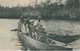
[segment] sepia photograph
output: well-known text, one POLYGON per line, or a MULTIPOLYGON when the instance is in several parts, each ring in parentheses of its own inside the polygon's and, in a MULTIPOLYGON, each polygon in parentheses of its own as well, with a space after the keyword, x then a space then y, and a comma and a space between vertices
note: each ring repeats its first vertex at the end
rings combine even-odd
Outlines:
POLYGON ((0 47, 0 51, 80 51, 80 0, 0 0, 0 44, 1 42, 0 47))

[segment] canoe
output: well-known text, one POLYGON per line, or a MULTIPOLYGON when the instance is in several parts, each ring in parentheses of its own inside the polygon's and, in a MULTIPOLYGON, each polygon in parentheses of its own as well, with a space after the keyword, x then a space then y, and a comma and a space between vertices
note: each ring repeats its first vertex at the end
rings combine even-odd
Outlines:
POLYGON ((59 35, 53 34, 49 34, 48 37, 55 40, 62 42, 66 44, 68 44, 76 40, 80 39, 80 35, 59 35))
MULTIPOLYGON (((24 29, 24 27, 20 27, 23 28, 22 30, 21 28, 22 32, 21 32, 19 31, 18 30, 18 34, 17 34, 24 47, 27 49, 28 48, 35 50, 37 49, 40 50, 63 50, 67 51, 69 51, 67 50, 72 51, 73 48, 66 47, 64 46, 60 46, 58 45, 45 43, 34 39, 28 36, 24 33, 22 33, 25 32, 24 29)), ((43 34, 42 34, 43 36, 45 35, 43 34)), ((58 43, 57 42, 57 44, 58 44, 58 43)))
POLYGON ((63 50, 68 51, 66 50, 72 51, 72 48, 60 46, 52 45, 44 43, 40 41, 34 39, 28 36, 21 32, 18 32, 18 36, 19 38, 22 42, 22 44, 24 44, 25 48, 29 47, 28 48, 36 50, 36 49, 45 50, 63 50))

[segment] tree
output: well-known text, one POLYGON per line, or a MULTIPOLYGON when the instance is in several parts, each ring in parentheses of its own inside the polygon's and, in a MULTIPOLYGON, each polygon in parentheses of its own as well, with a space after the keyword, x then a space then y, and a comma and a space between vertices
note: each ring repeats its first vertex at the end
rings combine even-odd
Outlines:
POLYGON ((80 0, 67 0, 66 8, 71 9, 72 7, 75 8, 79 8, 79 2, 80 0))

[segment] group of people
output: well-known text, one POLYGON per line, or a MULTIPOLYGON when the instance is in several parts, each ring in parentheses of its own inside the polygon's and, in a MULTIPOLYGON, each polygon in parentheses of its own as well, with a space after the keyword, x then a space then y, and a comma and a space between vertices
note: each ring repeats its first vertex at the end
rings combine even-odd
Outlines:
POLYGON ((22 31, 21 28, 23 25, 25 28, 26 34, 31 37, 37 40, 38 39, 38 35, 39 33, 43 33, 44 31, 43 25, 41 23, 41 17, 39 16, 37 17, 37 21, 33 20, 29 17, 26 18, 26 17, 21 16, 19 26, 20 31, 22 31))
POLYGON ((45 29, 44 29, 42 24, 41 23, 41 17, 39 16, 38 15, 37 20, 33 20, 29 17, 26 18, 26 17, 21 16, 19 24, 18 28, 19 27, 20 32, 22 32, 25 34, 30 37, 36 40, 47 43, 51 44, 55 44, 55 42, 54 42, 50 39, 45 36, 46 34, 45 29), (25 33, 21 30, 23 29, 21 28, 24 27, 25 31, 25 33))

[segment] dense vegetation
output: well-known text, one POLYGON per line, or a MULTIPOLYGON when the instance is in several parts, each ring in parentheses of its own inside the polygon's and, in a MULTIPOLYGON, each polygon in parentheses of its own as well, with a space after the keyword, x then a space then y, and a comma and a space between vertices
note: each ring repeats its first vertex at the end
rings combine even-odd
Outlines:
POLYGON ((22 15, 25 17, 31 16, 29 17, 34 18, 35 18, 40 15, 42 18, 43 19, 58 19, 71 20, 79 20, 80 18, 79 14, 80 16, 80 11, 79 0, 67 0, 67 4, 66 5, 60 4, 59 6, 56 2, 54 3, 50 3, 52 2, 48 1, 39 5, 40 4, 35 5, 34 7, 30 5, 29 5, 25 7, 18 6, 14 7, 11 8, 7 7, 0 6, 0 18, 20 18, 21 14, 22 15), (74 2, 73 3, 73 1, 74 1, 74 2), (75 1, 76 1, 76 2, 75 3, 75 1))

